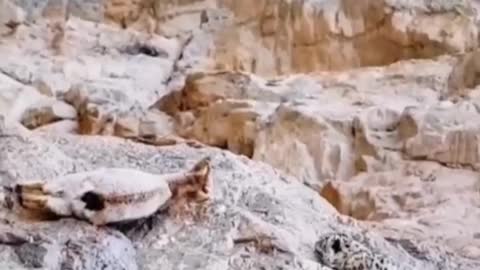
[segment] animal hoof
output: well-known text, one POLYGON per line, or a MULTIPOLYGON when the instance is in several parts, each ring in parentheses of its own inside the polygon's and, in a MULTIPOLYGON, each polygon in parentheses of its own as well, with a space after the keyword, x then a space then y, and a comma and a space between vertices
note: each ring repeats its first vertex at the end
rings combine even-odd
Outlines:
POLYGON ((29 183, 15 184, 14 190, 17 194, 22 193, 36 193, 43 194, 43 183, 39 182, 33 182, 29 183))
POLYGON ((43 191, 43 184, 39 182, 31 182, 33 183, 16 184, 13 189, 19 204, 24 208, 28 209, 41 210, 46 209, 47 199, 46 195, 43 191))
POLYGON ((47 198, 45 196, 41 195, 32 194, 26 193, 20 193, 22 194, 17 194, 18 201, 21 206, 27 209, 38 210, 44 210, 46 207, 47 202, 47 198))

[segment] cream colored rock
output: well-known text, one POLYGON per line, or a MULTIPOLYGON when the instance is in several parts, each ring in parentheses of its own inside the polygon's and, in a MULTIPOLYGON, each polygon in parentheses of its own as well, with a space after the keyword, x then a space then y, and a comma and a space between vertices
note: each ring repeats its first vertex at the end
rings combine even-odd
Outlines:
POLYGON ((96 104, 91 102, 85 91, 76 85, 59 97, 74 106, 77 112, 78 120, 75 128, 76 134, 87 135, 92 135, 115 136, 157 146, 165 146, 185 143, 190 146, 195 147, 203 147, 203 144, 195 140, 183 139, 175 134, 174 124, 169 116, 162 112, 155 110, 146 111, 141 108, 131 108, 131 111, 125 112, 121 110, 104 111, 102 107, 96 104))
POLYGON ((163 111, 174 117, 179 114, 191 111, 192 112, 209 106, 217 101, 227 99, 254 100, 258 102, 263 102, 280 103, 285 101, 315 97, 322 90, 322 86, 309 76, 301 74, 276 78, 268 79, 247 72, 222 70, 223 71, 195 72, 186 76, 186 81, 184 86, 181 90, 172 92, 155 103, 152 107, 163 111))
POLYGON ((144 117, 140 118, 135 118, 131 116, 121 117, 116 118, 114 125, 114 130, 112 135, 127 138, 141 137, 164 136, 173 134, 172 125, 169 118, 165 114, 158 112, 151 112, 147 112, 144 117))
POLYGON ((7 0, 0 0, 0 36, 8 36, 13 34, 16 32, 16 28, 21 24, 25 22, 26 17, 26 13, 20 6, 16 5, 13 1, 7 0))
POLYGON ((42 17, 52 20, 51 19, 58 21, 65 21, 68 17, 68 9, 69 1, 67 0, 57 0, 53 1, 49 0, 51 1, 46 1, 46 3, 43 7, 42 11, 41 12, 42 17))
MULTIPOLYGON (((350 135, 346 134, 335 128, 335 123, 331 122, 324 116, 329 113, 335 113, 334 108, 339 104, 329 104, 332 106, 315 106, 319 103, 312 103, 296 106, 289 106, 281 105, 264 125, 259 132, 255 142, 255 147, 253 159, 265 162, 296 176, 301 181, 313 186, 321 186, 326 179, 349 179, 355 172, 353 167, 354 157, 350 135)), ((341 112, 336 116, 341 117, 341 112)))
POLYGON ((40 79, 38 79, 33 82, 33 86, 37 89, 37 91, 43 95, 47 96, 52 97, 54 96, 54 92, 50 84, 44 80, 40 79))
POLYGON ((20 121, 23 125, 30 129, 34 129, 41 126, 49 124, 56 121, 63 120, 69 120, 77 118, 77 111, 71 106, 65 103, 58 101, 51 100, 51 104, 40 104, 31 107, 26 110, 22 115, 20 121))
MULTIPOLYGON (((432 244, 433 248, 428 250, 424 248, 429 241, 416 242, 415 237, 400 235, 387 240, 375 233, 362 230, 354 223, 348 225, 340 215, 317 194, 294 179, 265 164, 239 157, 225 151, 209 148, 201 150, 178 146, 161 149, 134 143, 113 137, 75 136, 64 134, 41 134, 33 132, 18 133, 9 129, 4 131, 13 136, 0 136, 0 146, 9 156, 1 162, 2 170, 7 169, 17 179, 52 179, 66 175, 76 174, 106 167, 128 167, 160 175, 183 170, 192 166, 206 154, 212 153, 212 177, 215 181, 212 204, 207 204, 203 219, 177 223, 161 215, 152 216, 151 223, 141 223, 133 229, 119 227, 134 244, 137 253, 127 257, 118 251, 124 250, 125 246, 109 240, 105 235, 120 237, 121 233, 111 228, 97 228, 71 219, 51 220, 47 222, 36 222, 24 220, 5 208, 0 208, 1 221, 11 227, 39 234, 32 246, 50 241, 48 246, 40 246, 48 251, 64 248, 75 253, 74 259, 62 252, 55 253, 54 261, 41 262, 45 268, 53 269, 58 261, 66 261, 68 266, 84 262, 93 265, 110 261, 111 267, 137 269, 125 263, 139 264, 154 269, 160 266, 175 269, 181 262, 194 264, 201 263, 196 269, 214 269, 228 264, 250 270, 275 266, 290 269, 326 269, 313 255, 313 247, 318 238, 331 233, 342 233, 355 237, 365 236, 365 241, 374 250, 387 254, 399 262, 405 263, 416 262, 419 269, 435 270, 440 263, 454 270, 455 265, 462 269, 473 270, 478 268, 478 261, 469 261, 454 253, 447 253, 449 247, 441 242, 432 244), (251 242, 241 243, 241 239, 251 239, 263 235, 271 236, 272 242, 269 253, 263 253, 251 242), (184 255, 196 253, 200 261, 184 255), (300 264, 290 263, 293 255, 300 264), (407 244, 404 249, 398 242, 407 244), (212 258, 210 254, 219 254, 212 258), (178 253, 182 256, 171 256, 178 253)), ((22 268, 22 263, 12 259, 5 260, 16 268, 22 268)), ((8 249, 2 249, 0 255, 10 255, 8 249)), ((19 256, 29 257, 24 253, 18 252, 19 256)))
MULTIPOLYGON (((393 0, 387 1, 378 0, 359 3, 354 1, 324 0, 292 1, 254 1, 250 0, 239 2, 230 0, 212 1, 198 1, 192 0, 183 2, 157 1, 154 5, 154 18, 157 22, 157 31, 174 35, 174 33, 194 31, 199 28, 208 33, 213 32, 213 38, 203 42, 212 45, 206 56, 212 59, 211 67, 231 69, 237 71, 245 71, 263 75, 274 75, 321 70, 343 70, 354 67, 386 65, 402 59, 435 57, 444 53, 466 52, 477 46, 477 27, 475 23, 475 15, 470 1, 460 1, 452 2, 436 0, 431 3, 393 0), (207 14, 208 23, 202 22, 202 14, 207 14), (253 5, 261 8, 252 10, 253 5)), ((144 17, 138 16, 139 10, 136 6, 132 11, 132 16, 142 22, 144 17)), ((123 9, 134 1, 123 1, 123 9)))
POLYGON ((128 27, 136 21, 141 17, 142 12, 147 12, 151 11, 152 6, 145 5, 149 2, 148 1, 136 0, 109 0, 105 2, 105 16, 107 20, 111 21, 116 23, 124 28, 128 27))
MULTIPOLYGON (((433 57, 446 53, 463 53, 477 46, 478 29, 469 1, 412 1, 394 0, 352 1, 348 0, 238 1, 225 0, 99 1, 55 1, 16 1, 34 19, 0 42, 0 112, 13 122, 18 121, 26 108, 54 97, 64 100, 77 110, 79 121, 63 120, 38 127, 34 131, 22 130, 22 135, 2 132, 1 179, 37 178, 50 179, 62 175, 114 165, 158 172, 176 170, 197 152, 215 151, 206 147, 199 150, 174 144, 196 140, 251 157, 250 161, 220 151, 215 168, 220 184, 215 190, 215 200, 205 223, 195 223, 180 230, 166 221, 153 219, 153 230, 141 226, 149 237, 132 238, 139 250, 139 262, 146 268, 238 269, 301 268, 315 269, 323 266, 313 255, 314 242, 329 230, 339 231, 345 224, 330 205, 318 203, 323 196, 353 223, 396 238, 381 242, 367 240, 371 246, 400 258, 425 262, 414 269, 436 269, 439 264, 446 269, 478 270, 477 244, 478 232, 471 228, 478 219, 476 208, 479 183, 473 181, 478 167, 476 132, 479 89, 469 88, 465 94, 469 101, 443 101, 457 56, 433 57), (250 248, 230 238, 252 232, 270 232, 289 244, 268 255, 258 242, 250 248), (45 19, 55 17, 55 6, 71 16, 64 26, 63 53, 55 54, 51 47, 53 39, 45 19), (413 243, 415 239, 431 239, 444 248, 452 246, 456 252, 447 254, 413 243), (96 23, 83 21, 79 11, 96 6, 96 23), (457 254, 476 260, 477 264, 457 264, 457 254), (154 145, 173 145, 159 148, 137 144, 133 141, 154 145), (69 133, 75 128, 85 137, 69 133), (292 264, 292 253, 298 263, 292 264), (447 169, 446 165, 463 169, 447 169)), ((69 255, 71 241, 61 238, 59 249, 69 255)), ((88 249, 77 257, 99 258, 93 265, 102 265, 104 256, 91 256, 88 249)))
MULTIPOLYGON (((372 107, 366 109, 361 115, 360 117, 354 120, 353 128, 355 129, 356 139, 362 140, 362 137, 372 145, 375 145, 386 149, 395 150, 400 150, 402 146, 401 143, 401 138, 398 133, 398 129, 400 117, 400 113, 388 108, 376 107, 372 107)), ((359 149, 363 148, 360 146, 355 146, 359 149)))
POLYGON ((468 96, 468 92, 477 86, 480 82, 480 51, 476 50, 460 56, 457 62, 454 66, 448 78, 447 85, 447 89, 446 98, 460 98, 468 96))
POLYGON ((252 157, 258 129, 258 123, 262 122, 260 119, 264 118, 273 111, 276 105, 262 102, 227 100, 221 100, 212 103, 209 107, 196 111, 196 117, 190 126, 177 126, 177 133, 183 137, 197 140, 206 144, 230 150, 235 153, 244 155, 248 157, 252 157))
POLYGON ((185 86, 180 92, 175 92, 156 103, 155 107, 164 110, 176 119, 176 132, 183 136, 190 136, 204 143, 229 149, 239 154, 238 147, 234 146, 239 137, 247 138, 256 149, 240 153, 253 153, 253 159, 261 160, 290 173, 314 186, 321 187, 324 179, 347 179, 356 173, 371 168, 390 168, 400 154, 407 140, 417 133, 417 125, 406 112, 408 107, 437 102, 452 63, 450 57, 439 61, 407 61, 380 68, 369 68, 351 71, 330 73, 325 72, 308 75, 297 75, 266 79, 246 72, 230 71, 200 72, 188 76, 185 86), (258 116, 252 125, 253 118, 231 118, 237 105, 249 104, 245 109, 258 116), (255 132, 244 132, 255 125, 255 132), (253 140, 249 134, 256 134, 253 140), (277 111, 273 109, 281 104, 277 111), (282 151, 290 153, 285 156, 282 151))
POLYGON ((452 65, 451 56, 438 61, 428 60, 416 60, 399 62, 385 67, 366 68, 342 72, 319 72, 308 74, 296 74, 285 76, 266 78, 246 72, 223 70, 225 71, 195 72, 187 76, 185 86, 179 91, 175 91, 159 100, 153 107, 160 109, 172 115, 180 111, 194 110, 201 107, 205 107, 217 100, 226 99, 251 99, 259 101, 280 103, 290 101, 318 100, 326 103, 331 100, 340 101, 355 106, 364 107, 377 104, 400 112, 407 106, 417 105, 437 102, 452 65))
POLYGON ((78 122, 75 120, 59 120, 61 121, 53 122, 53 123, 41 126, 35 129, 36 132, 44 132, 58 134, 65 133, 74 134, 78 134, 78 122))
MULTIPOLYGON (((477 223, 480 213, 477 207, 480 203, 478 187, 479 179, 478 173, 465 170, 452 170, 433 162, 417 161, 405 163, 396 170, 374 173, 367 173, 361 174, 347 181, 339 181, 334 183, 334 187, 340 195, 338 201, 343 202, 345 211, 349 211, 351 216, 369 222, 363 223, 365 227, 378 229, 388 235, 396 236, 400 234, 418 239, 436 239, 443 242, 465 256, 476 260, 480 258, 471 247, 480 245, 480 239, 472 236, 479 234, 477 223)), ((338 208, 340 204, 332 200, 331 202, 338 208)))
POLYGON ((478 109, 478 105, 475 102, 466 101, 455 104, 452 104, 447 107, 437 106, 432 106, 427 109, 412 109, 408 112, 418 127, 417 134, 406 141, 405 152, 409 158, 416 159, 423 159, 435 161, 451 166, 468 166, 469 168, 478 169, 478 164, 480 160, 479 153, 477 149, 478 141, 477 137, 480 113, 478 109))
POLYGON ((50 45, 52 40, 47 23, 43 21, 22 30, 21 38, 8 40, 0 44, 0 51, 5 54, 0 64, 1 76, 9 76, 15 83, 22 85, 32 84, 40 79, 47 82, 55 96, 73 87, 81 86, 86 92, 92 102, 102 107, 104 111, 115 110, 125 112, 133 106, 138 106, 146 108, 156 101, 166 90, 166 83, 170 77, 181 46, 179 39, 173 38, 166 38, 158 35, 151 38, 146 34, 132 31, 117 31, 117 28, 103 24, 99 25, 73 17, 68 20, 65 25, 66 30, 64 43, 65 53, 60 55, 51 55, 50 45), (157 56, 150 56, 140 51, 132 55, 126 49, 136 44, 145 44, 160 52, 157 56), (42 70, 40 77, 38 70, 42 70))
POLYGON ((31 129, 59 120, 66 119, 75 119, 77 115, 76 110, 71 106, 52 97, 46 96, 42 94, 32 87, 23 87, 20 83, 11 81, 6 77, 4 88, 0 93, 0 113, 6 115, 9 119, 17 121, 31 129))

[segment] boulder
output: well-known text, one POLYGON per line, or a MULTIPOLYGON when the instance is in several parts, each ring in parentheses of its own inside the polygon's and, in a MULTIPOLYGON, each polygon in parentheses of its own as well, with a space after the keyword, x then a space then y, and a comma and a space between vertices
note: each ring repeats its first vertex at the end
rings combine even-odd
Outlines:
POLYGON ((212 155, 215 187, 211 202, 201 209, 203 219, 187 218, 175 221, 163 212, 127 225, 95 228, 75 219, 27 220, 4 198, 0 210, 0 259, 8 268, 81 269, 237 269, 330 269, 314 254, 316 240, 331 232, 345 234, 373 254, 385 255, 409 269, 479 269, 480 252, 476 227, 479 201, 477 123, 480 92, 475 78, 478 37, 478 5, 475 1, 335 0, 228 1, 44 0, 0 0, 0 184, 5 185, 28 179, 43 179, 103 167, 130 167, 154 173, 165 173, 184 169, 204 155, 212 155))
POLYGON ((69 219, 39 221, 19 214, 14 208, 1 207, 0 213, 10 225, 2 228, 6 233, 15 234, 13 227, 33 234, 33 240, 28 239, 22 244, 1 244, 0 255, 14 265, 23 265, 27 270, 37 264, 52 270, 61 265, 69 265, 75 269, 94 269, 104 264, 113 269, 177 269, 180 265, 186 269, 222 269, 234 267, 250 269, 282 267, 292 269, 312 269, 321 267, 314 255, 313 246, 319 236, 329 232, 342 232, 363 237, 372 248, 413 269, 436 269, 435 264, 456 265, 463 269, 475 269, 478 264, 450 253, 446 256, 447 248, 436 246, 435 257, 422 247, 430 242, 424 241, 416 251, 419 255, 389 242, 374 232, 363 232, 358 225, 351 224, 314 191, 267 165, 249 160, 230 153, 212 148, 197 149, 184 146, 156 147, 139 144, 119 138, 45 133, 35 133, 12 124, 5 123, 0 141, 2 153, 8 153, 0 167, 2 173, 15 176, 9 180, 2 177, 2 184, 12 183, 21 179, 43 179, 47 182, 50 177, 102 167, 128 167, 159 174, 177 171, 193 165, 198 158, 208 155, 212 158, 213 197, 206 206, 206 212, 201 220, 187 218, 178 222, 161 213, 155 214, 147 223, 141 221, 132 227, 119 229, 127 238, 113 228, 96 228, 80 221, 69 219), (243 239, 263 237, 262 235, 273 237, 272 244, 264 249, 243 239), (418 259, 422 252, 427 252, 424 260, 418 259), (131 246, 135 247, 136 255, 131 246))

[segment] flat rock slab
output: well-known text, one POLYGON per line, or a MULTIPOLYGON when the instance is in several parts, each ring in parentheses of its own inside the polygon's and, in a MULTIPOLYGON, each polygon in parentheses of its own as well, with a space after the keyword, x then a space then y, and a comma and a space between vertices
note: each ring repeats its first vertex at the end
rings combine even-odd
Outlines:
MULTIPOLYGON (((68 265, 75 269, 100 269, 105 265, 111 269, 191 269, 232 269, 236 267, 243 269, 278 269, 317 269, 321 267, 314 254, 313 245, 320 235, 334 231, 342 231, 352 235, 362 234, 359 227, 342 222, 335 209, 315 192, 267 165, 212 148, 195 149, 186 146, 156 147, 138 144, 115 137, 85 136, 31 132, 17 126, 6 125, 0 134, 0 152, 8 154, 1 159, 2 184, 11 183, 19 179, 38 178, 46 179, 73 172, 79 172, 101 167, 120 167, 133 168, 160 174, 182 170, 190 167, 203 156, 210 155, 212 159, 212 176, 214 187, 212 200, 205 206, 204 214, 198 219, 186 218, 178 222, 163 213, 159 213, 146 220, 141 220, 129 228, 96 228, 83 221, 68 219, 37 222, 25 219, 6 208, 1 208, 0 213, 8 230, 16 229, 24 231, 33 238, 22 244, 11 244, 0 245, 0 257, 15 267, 30 269, 36 265, 42 265, 47 269, 54 269, 60 265, 68 265), (275 237, 272 246, 264 250, 252 243, 234 244, 234 239, 264 235, 275 237)), ((396 247, 374 233, 368 233, 365 241, 374 251, 384 253, 414 269, 436 269, 437 257, 427 256, 428 261, 422 261, 400 247, 396 247)), ((474 264, 452 254, 447 256, 444 249, 440 248, 435 253, 440 258, 448 260, 448 265, 460 265, 460 269, 479 269, 474 264)))

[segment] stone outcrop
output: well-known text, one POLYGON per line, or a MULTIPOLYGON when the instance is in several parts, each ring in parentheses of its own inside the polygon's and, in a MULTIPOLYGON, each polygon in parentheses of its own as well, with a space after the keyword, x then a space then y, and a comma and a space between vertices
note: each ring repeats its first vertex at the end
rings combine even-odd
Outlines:
MULTIPOLYGON (((93 269, 104 264, 111 269, 153 269, 157 268, 174 269, 182 264, 187 269, 227 269, 237 267, 248 269, 287 267, 291 269, 314 269, 316 264, 313 252, 313 244, 318 236, 327 232, 343 232, 353 235, 366 235, 360 226, 349 223, 315 192, 301 184, 293 178, 282 174, 271 167, 212 148, 196 149, 178 146, 158 148, 130 142, 120 138, 36 133, 7 124, 0 137, 2 150, 6 155, 1 169, 15 179, 3 179, 7 182, 34 177, 44 179, 73 172, 85 171, 101 167, 129 167, 160 174, 176 171, 192 165, 199 158, 209 154, 212 159, 212 179, 214 183, 214 197, 207 206, 206 216, 201 220, 188 220, 177 223, 160 212, 149 221, 157 229, 149 230, 146 221, 140 221, 132 226, 119 228, 128 238, 110 228, 95 228, 86 223, 69 219, 54 221, 35 221, 3 208, 0 212, 3 222, 2 233, 25 239, 17 243, 3 243, 2 256, 10 256, 9 262, 12 266, 29 268, 33 265, 50 269, 57 269, 61 266, 69 265, 75 269, 93 269), (261 253, 250 242, 234 244, 240 239, 263 235, 274 237, 270 253, 261 253)), ((367 233, 370 245, 398 261, 424 269, 435 269, 434 265, 441 261, 422 261, 398 246, 393 245, 374 233, 367 233)), ((461 265, 466 269, 474 269, 475 262, 449 255, 448 263, 461 265)))
POLYGON ((222 7, 225 15, 212 14, 210 20, 221 21, 227 25, 225 30, 219 33, 212 56, 216 67, 220 68, 241 70, 264 75, 283 74, 294 72, 308 72, 316 70, 341 70, 354 67, 388 64, 402 59, 435 57, 443 53, 460 52, 474 48, 477 43, 477 31, 470 1, 449 1, 417 2, 392 0, 392 1, 379 0, 362 2, 343 0, 320 1, 316 0, 300 1, 262 1, 185 1, 181 4, 165 3, 155 5, 156 18, 161 18, 158 30, 176 25, 178 29, 195 29, 200 21, 203 8, 222 7), (231 13, 235 14, 233 20, 221 19, 231 13), (253 5, 258 8, 252 10, 253 5))
POLYGON ((479 92, 477 85, 478 5, 475 1, 331 0, 256 1, 64 0, 0 0, 0 184, 6 185, 25 179, 44 179, 102 167, 134 168, 159 174, 183 169, 207 154, 213 157, 214 192, 203 219, 174 220, 162 212, 132 223, 96 228, 76 219, 31 220, 16 211, 0 191, 0 261, 12 269, 159 269, 330 269, 314 256, 314 241, 330 232, 344 233, 370 250, 402 263, 405 269, 480 269, 479 220, 480 195, 478 144, 479 92))
POLYGON ((443 53, 462 52, 474 48, 477 44, 477 33, 474 14, 474 6, 467 0, 451 2, 438 0, 417 2, 394 0, 378 0, 359 3, 347 0, 269 1, 227 1, 223 0, 211 1, 155 1, 150 0, 126 1, 89 1, 83 4, 76 0, 54 1, 44 0, 35 5, 19 0, 15 1, 26 10, 29 18, 35 19, 41 16, 52 17, 61 12, 63 16, 77 16, 87 20, 111 22, 123 28, 129 28, 152 33, 172 35, 196 30, 200 27, 217 29, 217 34, 212 41, 213 50, 207 55, 212 58, 212 67, 241 70, 265 75, 280 74, 287 74, 291 72, 308 72, 316 70, 341 70, 356 67, 388 64, 402 59, 435 57, 443 53), (253 12, 251 6, 257 7, 253 12))

